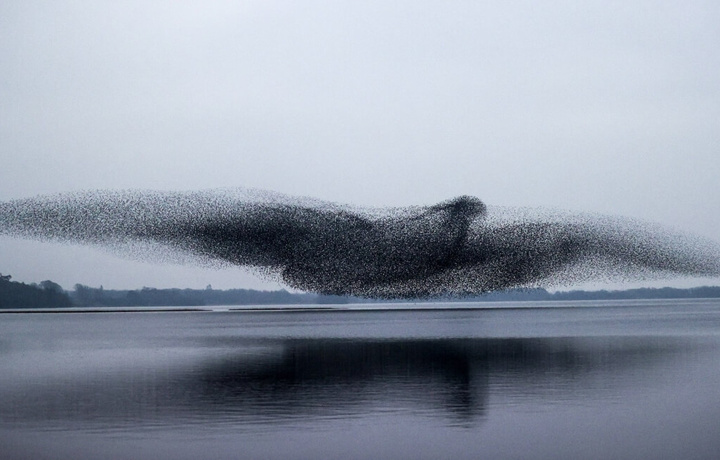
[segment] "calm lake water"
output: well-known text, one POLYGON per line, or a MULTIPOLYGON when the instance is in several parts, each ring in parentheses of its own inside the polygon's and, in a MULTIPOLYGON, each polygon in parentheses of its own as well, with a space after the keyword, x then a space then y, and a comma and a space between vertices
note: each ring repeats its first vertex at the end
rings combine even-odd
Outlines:
POLYGON ((361 311, 257 312, 0 313, 0 458, 201 459, 717 459, 720 452, 720 301, 716 300, 494 304, 492 309, 434 309, 361 311))

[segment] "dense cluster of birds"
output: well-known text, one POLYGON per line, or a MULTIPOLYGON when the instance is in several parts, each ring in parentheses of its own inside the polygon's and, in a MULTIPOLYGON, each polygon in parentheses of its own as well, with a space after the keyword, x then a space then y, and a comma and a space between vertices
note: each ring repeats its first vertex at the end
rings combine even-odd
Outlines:
POLYGON ((475 197, 463 196, 434 205, 384 209, 355 208, 306 198, 294 198, 269 192, 245 190, 218 190, 196 192, 98 191, 43 196, 0 203, 0 234, 44 240, 96 245, 140 259, 249 267, 266 276, 277 278, 292 288, 319 293, 384 298, 412 298, 471 295, 511 288, 568 285, 594 280, 643 279, 676 276, 720 276, 720 250, 715 243, 667 231, 651 224, 612 217, 487 206, 475 197))

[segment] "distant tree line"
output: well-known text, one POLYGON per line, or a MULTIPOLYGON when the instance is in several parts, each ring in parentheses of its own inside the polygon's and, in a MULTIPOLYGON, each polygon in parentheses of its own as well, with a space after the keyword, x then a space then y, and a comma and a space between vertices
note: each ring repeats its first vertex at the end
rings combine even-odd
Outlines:
POLYGON ((247 289, 216 290, 209 288, 200 290, 194 289, 160 289, 145 287, 138 290, 107 290, 102 287, 94 288, 76 283, 74 291, 70 292, 70 297, 76 306, 84 307, 107 306, 111 307, 128 306, 197 306, 230 305, 309 304, 347 303, 351 300, 346 297, 330 296, 302 293, 291 293, 285 290, 273 291, 263 291, 247 289))
POLYGON ((676 299, 699 298, 716 298, 720 297, 720 287, 704 286, 684 289, 664 287, 666 288, 642 288, 626 290, 610 291, 603 290, 599 291, 576 291, 558 292, 553 295, 553 300, 607 300, 640 299, 676 299))
POLYGON ((12 276, 0 274, 0 308, 68 308, 73 306, 71 299, 61 286, 49 280, 43 281, 38 285, 34 283, 29 285, 24 283, 11 281, 12 276))
POLYGON ((720 298, 720 286, 711 287, 706 286, 685 289, 675 288, 643 288, 624 290, 609 290, 586 291, 582 290, 562 291, 551 293, 544 289, 516 289, 489 293, 479 296, 455 299, 461 301, 566 301, 591 300, 622 300, 645 299, 677 299, 700 298, 720 298))
MULTIPOLYGON (((51 308, 149 306, 202 306, 225 305, 271 305, 286 304, 290 305, 372 303, 386 301, 340 296, 335 296, 307 293, 292 293, 285 290, 269 291, 242 289, 216 290, 209 286, 205 289, 158 289, 146 287, 135 290, 113 290, 76 284, 73 291, 66 292, 60 285, 49 280, 28 284, 11 281, 11 275, 0 275, 0 308, 51 308)), ((431 299, 427 301, 469 302, 508 301, 553 301, 648 299, 720 298, 720 287, 697 287, 688 289, 666 288, 645 288, 617 291, 584 291, 580 290, 551 293, 544 289, 517 289, 488 293, 480 296, 431 299)))

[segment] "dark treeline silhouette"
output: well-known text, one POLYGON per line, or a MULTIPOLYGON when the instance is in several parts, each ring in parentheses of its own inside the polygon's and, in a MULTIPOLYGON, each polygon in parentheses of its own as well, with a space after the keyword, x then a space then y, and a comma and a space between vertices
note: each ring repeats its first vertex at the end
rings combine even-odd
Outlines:
POLYGON ((685 289, 663 287, 665 288, 642 288, 619 291, 578 291, 558 292, 553 295, 553 300, 611 300, 616 299, 620 300, 625 299, 672 299, 695 298, 716 298, 720 297, 720 287, 716 286, 705 286, 685 289))
MULTIPOLYGON (((60 285, 49 280, 30 284, 11 281, 11 275, 0 275, 0 308, 50 308, 95 307, 156 306, 183 306, 254 305, 302 305, 325 304, 372 303, 388 301, 366 299, 358 297, 324 295, 311 293, 292 293, 285 290, 265 291, 245 289, 216 290, 209 286, 205 289, 160 289, 145 287, 135 290, 113 290, 76 284, 73 291, 64 291, 60 285)), ((606 290, 592 291, 564 291, 552 293, 542 288, 530 289, 515 289, 490 293, 479 296, 465 297, 439 298, 419 301, 424 302, 442 301, 447 302, 535 301, 621 300, 634 299, 669 299, 720 298, 720 287, 707 287, 684 288, 646 288, 610 291, 606 290)), ((403 303, 407 301, 396 300, 392 303, 403 303)))
MULTIPOLYGON (((321 304, 374 303, 387 301, 345 296, 335 296, 307 293, 292 293, 285 290, 273 291, 263 291, 248 289, 217 290, 213 289, 158 289, 145 287, 138 290, 108 290, 101 288, 94 288, 78 284, 70 295, 75 305, 83 307, 102 306, 202 306, 225 305, 274 305, 283 304, 298 305, 321 304)), ((446 301, 451 302, 527 301, 655 299, 710 298, 720 298, 720 287, 698 287, 688 289, 666 288, 646 288, 617 291, 585 291, 577 290, 551 293, 544 289, 515 289, 490 293, 480 296, 447 298, 424 300, 420 302, 446 301)), ((403 303, 407 301, 396 300, 392 303, 403 303)))
POLYGON ((29 285, 24 283, 11 281, 11 275, 0 275, 0 308, 66 308, 74 306, 71 299, 61 286, 49 280, 43 281, 38 285, 33 283, 29 285))
POLYGON ((566 301, 589 300, 622 300, 645 299, 681 299, 704 298, 720 298, 720 286, 704 286, 686 289, 663 287, 665 288, 641 288, 625 290, 610 290, 587 291, 581 290, 550 292, 544 289, 519 289, 495 292, 471 298, 457 299, 461 301, 566 301))
POLYGON ((304 293, 291 293, 285 290, 273 291, 263 291, 247 289, 216 290, 209 288, 200 290, 194 289, 158 289, 145 287, 138 290, 107 290, 102 287, 96 288, 75 284, 75 290, 70 295, 74 304, 80 307, 111 306, 201 306, 224 305, 317 304, 329 304, 348 303, 350 298, 304 293))

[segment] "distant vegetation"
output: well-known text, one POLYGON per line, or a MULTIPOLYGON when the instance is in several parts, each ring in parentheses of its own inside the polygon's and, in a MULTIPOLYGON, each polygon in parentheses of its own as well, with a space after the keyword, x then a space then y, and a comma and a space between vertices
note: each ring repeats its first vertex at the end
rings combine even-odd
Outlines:
POLYGON ((256 305, 279 304, 311 304, 348 303, 349 298, 301 293, 291 293, 284 290, 274 291, 264 291, 244 289, 216 290, 209 287, 201 290, 187 289, 158 289, 145 287, 138 290, 109 290, 76 284, 75 290, 70 293, 71 299, 76 306, 86 307, 103 306, 201 306, 224 305, 256 305))
POLYGON ((11 281, 11 275, 0 275, 0 308, 66 308, 74 306, 71 299, 61 286, 49 280, 43 281, 38 285, 34 283, 30 285, 23 283, 11 281))
MULTIPOLYGON (((0 274, 0 308, 50 308, 148 306, 202 306, 225 305, 260 305, 283 304, 298 305, 321 304, 371 303, 380 301, 354 297, 334 296, 305 293, 291 293, 285 290, 273 291, 263 291, 247 289, 216 290, 209 286, 205 289, 158 289, 145 287, 137 290, 113 290, 76 284, 73 291, 65 292, 60 285, 48 280, 39 283, 28 284, 11 281, 11 276, 0 274)), ((448 302, 465 301, 549 301, 578 300, 653 299, 720 298, 720 287, 698 287, 687 289, 665 288, 646 288, 617 291, 571 291, 551 293, 544 289, 518 289, 489 293, 481 296, 441 299, 448 302)))
POLYGON ((460 301, 567 301, 590 300, 620 300, 643 299, 677 299, 700 298, 720 298, 720 287, 709 287, 705 286, 685 289, 671 288, 642 288, 626 290, 616 290, 610 291, 606 290, 592 291, 575 290, 571 291, 562 291, 551 293, 543 289, 520 289, 490 293, 482 296, 464 299, 460 301))

